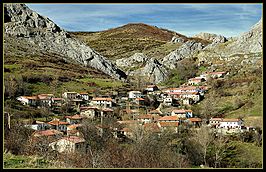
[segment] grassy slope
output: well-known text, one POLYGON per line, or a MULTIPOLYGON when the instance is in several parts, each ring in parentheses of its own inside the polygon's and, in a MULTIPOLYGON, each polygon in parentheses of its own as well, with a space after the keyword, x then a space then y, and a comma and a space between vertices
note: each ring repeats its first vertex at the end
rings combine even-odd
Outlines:
POLYGON ((124 26, 104 31, 91 33, 85 32, 72 32, 71 34, 76 37, 82 40, 86 43, 92 48, 99 52, 103 55, 111 59, 116 59, 128 57, 136 53, 142 52, 146 54, 151 57, 161 58, 163 57, 172 51, 178 48, 179 44, 174 44, 168 43, 175 34, 185 39, 189 39, 184 36, 167 30, 158 28, 153 26, 146 25, 146 24, 139 23, 137 24, 128 24, 124 26))

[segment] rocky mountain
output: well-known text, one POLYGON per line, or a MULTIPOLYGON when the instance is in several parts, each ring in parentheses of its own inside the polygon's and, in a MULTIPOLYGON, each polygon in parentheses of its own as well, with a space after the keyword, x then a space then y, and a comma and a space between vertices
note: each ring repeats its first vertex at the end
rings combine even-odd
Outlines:
POLYGON ((128 58, 124 58, 116 60, 116 65, 119 67, 124 68, 122 67, 127 68, 134 68, 141 65, 147 61, 149 59, 145 54, 141 53, 135 53, 134 55, 128 58))
POLYGON ((204 45, 202 43, 194 41, 188 41, 183 44, 177 49, 169 54, 163 58, 162 63, 163 64, 167 67, 171 69, 174 69, 179 61, 185 58, 192 57, 194 53, 195 53, 203 49, 204 47, 204 45))
POLYGON ((150 82, 157 84, 164 81, 168 79, 169 75, 169 71, 165 68, 163 64, 161 64, 158 60, 153 58, 149 58, 146 63, 145 66, 133 71, 129 71, 128 74, 129 75, 138 77, 139 76, 144 76, 147 80, 145 81, 150 82))
POLYGON ((221 35, 214 34, 201 32, 201 33, 195 35, 192 37, 199 38, 205 40, 211 41, 213 43, 223 43, 227 41, 227 38, 221 35))
POLYGON ((135 77, 142 76, 146 78, 148 82, 156 83, 156 84, 166 80, 168 78, 169 74, 169 73, 162 63, 160 63, 157 59, 151 58, 146 55, 142 53, 136 53, 128 58, 124 58, 116 60, 116 65, 120 67, 125 70, 128 75, 131 76, 135 77))
POLYGON ((234 63, 234 67, 238 67, 241 70, 245 70, 242 65, 251 65, 260 64, 260 63, 262 56, 262 20, 261 20, 253 26, 248 32, 243 33, 239 36, 229 40, 227 42, 223 43, 215 44, 211 44, 207 46, 201 51, 197 54, 198 60, 200 64, 206 63, 210 64, 221 63, 219 64, 224 64, 226 66, 230 66, 234 63))
POLYGON ((65 31, 58 26, 48 18, 40 15, 33 11, 23 4, 5 4, 4 7, 4 35, 4 39, 6 40, 14 38, 18 40, 26 42, 31 46, 38 46, 40 51, 58 54, 67 58, 71 59, 80 64, 97 69, 114 78, 122 80, 126 80, 127 76, 123 71, 118 68, 110 61, 91 48, 81 41, 75 38, 72 38, 69 33, 65 31))

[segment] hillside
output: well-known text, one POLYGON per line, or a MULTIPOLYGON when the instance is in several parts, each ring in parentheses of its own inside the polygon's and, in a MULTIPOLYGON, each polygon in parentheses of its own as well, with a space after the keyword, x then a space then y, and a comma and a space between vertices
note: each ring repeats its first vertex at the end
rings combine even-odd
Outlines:
POLYGON ((181 44, 173 44, 169 43, 174 35, 175 36, 183 39, 185 41, 189 39, 185 36, 175 32, 141 23, 131 23, 123 26, 103 31, 97 32, 71 32, 70 34, 77 38, 81 39, 89 45, 94 49, 110 59, 118 59, 127 57, 131 56, 135 53, 143 53, 149 56, 159 58, 163 57, 178 47, 181 44))

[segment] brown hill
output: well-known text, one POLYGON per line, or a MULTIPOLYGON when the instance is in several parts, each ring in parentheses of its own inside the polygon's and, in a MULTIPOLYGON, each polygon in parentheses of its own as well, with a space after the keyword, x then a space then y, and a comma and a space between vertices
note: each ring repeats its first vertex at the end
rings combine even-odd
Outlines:
POLYGON ((189 39, 185 36, 170 30, 159 28, 155 26, 151 26, 143 23, 130 23, 123 26, 102 31, 96 32, 71 32, 71 35, 84 41, 94 49, 99 52, 103 55, 112 59, 117 59, 125 57, 129 57, 135 53, 139 53, 141 52, 154 57, 158 58, 162 58, 170 52, 177 48, 181 44, 169 44, 173 36, 181 37, 185 40, 189 39))

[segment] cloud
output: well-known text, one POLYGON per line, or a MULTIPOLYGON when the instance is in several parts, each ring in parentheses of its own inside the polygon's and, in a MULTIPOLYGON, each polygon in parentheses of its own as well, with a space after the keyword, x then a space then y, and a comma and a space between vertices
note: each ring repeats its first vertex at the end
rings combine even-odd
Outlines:
POLYGON ((31 8, 39 13, 48 17, 66 30, 75 31, 97 31, 120 26, 132 22, 138 23, 140 22, 177 31, 182 31, 190 35, 189 33, 201 32, 205 30, 212 32, 219 31, 228 34, 225 36, 235 36, 241 32, 246 31, 261 18, 262 12, 262 4, 26 4, 31 8))

